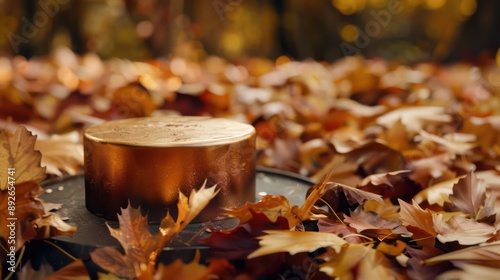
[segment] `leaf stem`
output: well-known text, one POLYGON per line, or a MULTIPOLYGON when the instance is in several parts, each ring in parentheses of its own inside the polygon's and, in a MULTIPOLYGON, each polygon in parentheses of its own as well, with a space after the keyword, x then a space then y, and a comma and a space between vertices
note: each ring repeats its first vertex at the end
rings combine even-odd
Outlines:
POLYGON ((340 218, 335 211, 323 198, 322 198, 317 199, 321 201, 326 204, 329 209, 330 209, 337 219, 342 225, 346 226, 346 225, 340 218))
POLYGON ((78 259, 66 251, 56 244, 52 242, 47 240, 44 240, 42 241, 54 247, 68 257, 74 261, 75 261, 77 260, 78 259))

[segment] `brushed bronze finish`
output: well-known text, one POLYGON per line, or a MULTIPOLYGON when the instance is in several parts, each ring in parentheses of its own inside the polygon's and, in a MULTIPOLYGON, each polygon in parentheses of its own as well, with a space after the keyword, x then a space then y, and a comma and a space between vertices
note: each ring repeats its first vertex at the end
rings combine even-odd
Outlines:
POLYGON ((198 189, 206 179, 208 187, 216 183, 220 190, 218 194, 194 221, 201 222, 221 218, 222 208, 240 206, 255 199, 255 131, 252 126, 225 119, 218 119, 203 117, 153 117, 112 121, 90 127, 84 133, 84 154, 86 206, 90 212, 108 219, 116 220, 121 208, 126 207, 129 201, 135 206, 139 205, 147 211, 151 222, 158 222, 168 211, 176 217, 176 205, 180 191, 187 195, 194 189, 198 189))

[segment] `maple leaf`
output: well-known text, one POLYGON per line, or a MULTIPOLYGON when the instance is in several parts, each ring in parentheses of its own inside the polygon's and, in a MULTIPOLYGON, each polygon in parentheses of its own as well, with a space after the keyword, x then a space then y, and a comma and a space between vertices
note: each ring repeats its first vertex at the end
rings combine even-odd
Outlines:
POLYGON ((175 222, 168 212, 161 222, 159 228, 159 232, 153 236, 149 230, 147 216, 142 216, 140 209, 132 208, 130 204, 121 211, 121 215, 118 214, 119 228, 115 229, 107 225, 111 235, 118 240, 125 252, 125 255, 116 249, 109 247, 102 247, 95 250, 90 253, 92 260, 101 267, 120 277, 129 278, 133 278, 137 276, 136 265, 154 266, 158 255, 165 245, 173 239, 183 228, 189 224, 210 201, 217 193, 215 186, 210 188, 206 188, 206 180, 202 187, 197 191, 193 190, 190 195, 189 199, 179 191, 179 200, 177 205, 178 211, 178 216, 175 222))
POLYGON ((62 171, 70 175, 73 175, 79 173, 83 164, 83 148, 82 144, 78 143, 79 139, 79 135, 76 131, 63 135, 51 135, 47 140, 37 140, 35 144, 35 149, 39 150, 42 153, 41 164, 46 167, 46 173, 61 176, 63 175, 62 171))
POLYGON ((351 244, 342 246, 341 251, 336 254, 331 254, 327 257, 327 261, 319 265, 321 271, 325 273, 329 276, 338 279, 393 279, 397 277, 397 273, 390 267, 390 263, 384 254, 368 246, 356 244, 351 244))
MULTIPOLYGON (((16 185, 30 181, 41 181, 45 176, 45 168, 40 167, 41 152, 34 150, 36 140, 36 136, 34 136, 23 126, 19 126, 13 134, 10 134, 4 131, 0 131, 0 169, 6 172, 10 167, 15 169, 15 182, 16 185)), ((8 186, 8 176, 0 176, 0 190, 5 190, 8 186)))
POLYGON ((206 179, 202 186, 198 191, 192 190, 188 199, 182 192, 179 192, 179 200, 177 204, 178 214, 176 221, 174 222, 172 218, 168 213, 160 223, 159 234, 161 234, 161 243, 163 243, 162 248, 179 232, 193 220, 208 204, 217 194, 219 190, 216 191, 216 185, 210 188, 206 188, 206 179))
MULTIPOLYGON (((17 218, 16 235, 16 250, 21 249, 25 242, 37 238, 47 238, 56 235, 74 235, 76 228, 65 223, 61 219, 57 214, 51 213, 46 213, 42 201, 36 197, 45 192, 35 181, 31 181, 16 185, 16 200, 15 217, 17 218)), ((6 219, 12 217, 8 208, 8 197, 9 195, 7 191, 0 191, 0 224, 3 225, 0 229, 0 236, 6 240, 9 236, 9 229, 7 226, 10 221, 6 219)))
POLYGON ((286 231, 284 230, 268 230, 263 231, 268 235, 258 236, 260 248, 259 248, 248 256, 249 259, 270 254, 282 252, 287 252, 293 255, 294 254, 302 252, 312 252, 320 248, 326 247, 330 247, 339 252, 341 249, 342 245, 346 244, 346 241, 335 234, 330 233, 318 232, 286 231))
POLYGON ((436 184, 426 188, 421 191, 412 198, 417 204, 421 204, 425 201, 427 201, 429 205, 435 204, 443 207, 445 202, 449 201, 449 197, 453 192, 453 187, 460 179, 465 178, 466 174, 462 176, 459 176, 436 184))
POLYGON ((473 172, 469 172, 466 177, 459 180, 453 187, 453 194, 449 196, 450 203, 445 202, 444 207, 446 211, 459 211, 473 215, 474 219, 479 221, 484 220, 488 220, 495 219, 495 209, 494 204, 496 199, 491 198, 487 200, 486 188, 483 182, 477 179, 473 172))
POLYGON ((444 221, 442 214, 433 214, 433 221, 435 230, 438 234, 437 237, 442 243, 456 241, 463 245, 473 245, 485 242, 494 236, 496 229, 494 226, 484 223, 478 222, 476 220, 468 218, 462 215, 453 215, 448 221, 444 221))
POLYGON ((257 213, 261 213, 265 214, 268 219, 272 222, 276 222, 277 218, 289 212, 291 207, 289 202, 287 198, 281 195, 264 195, 259 202, 253 203, 247 203, 243 206, 239 208, 229 209, 228 215, 239 219, 240 223, 245 223, 252 218, 252 214, 250 209, 257 213))
POLYGON ((107 225, 111 235, 118 240, 125 252, 125 255, 116 249, 109 247, 98 248, 90 253, 92 260, 97 264, 106 270, 120 277, 128 278, 132 278, 136 277, 135 264, 148 264, 156 260, 151 256, 157 249, 158 239, 149 232, 147 217, 141 214, 140 209, 132 208, 130 204, 126 208, 122 209, 121 214, 117 216, 120 226, 117 230, 107 225))
POLYGON ((411 205, 399 199, 400 211, 400 217, 403 224, 407 227, 408 231, 412 233, 412 239, 417 242, 418 246, 434 247, 435 243, 435 237, 437 236, 437 232, 435 231, 432 213, 428 210, 423 210, 414 200, 411 205))
POLYGON ((371 212, 363 212, 361 205, 354 210, 356 211, 351 211, 350 216, 345 218, 344 221, 349 224, 349 226, 354 228, 360 233, 369 236, 377 238, 381 240, 387 238, 392 239, 397 238, 400 236, 407 237, 412 235, 410 234, 399 220, 393 221, 389 221, 381 218, 378 214, 371 212))

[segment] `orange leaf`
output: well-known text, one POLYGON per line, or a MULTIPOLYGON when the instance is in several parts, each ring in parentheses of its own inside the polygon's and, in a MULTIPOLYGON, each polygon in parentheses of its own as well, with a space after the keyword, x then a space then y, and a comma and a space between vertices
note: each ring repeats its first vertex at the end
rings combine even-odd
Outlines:
POLYGON ((291 206, 287 198, 281 195, 276 196, 274 195, 264 195, 259 202, 255 203, 247 203, 242 207, 230 210, 229 215, 232 217, 238 218, 241 224, 246 222, 251 219, 253 215, 250 211, 250 209, 257 213, 261 213, 265 214, 270 221, 274 223, 280 215, 282 216, 290 211, 291 206))
POLYGON ((119 241, 125 252, 125 255, 113 248, 107 247, 99 248, 90 253, 92 260, 97 264, 106 270, 120 277, 129 278, 134 278, 136 275, 134 264, 148 264, 155 261, 152 255, 157 249, 158 238, 156 238, 149 232, 147 217, 141 215, 140 209, 132 208, 130 204, 126 208, 121 210, 121 215, 117 215, 120 226, 117 230, 108 225, 111 235, 119 241))
POLYGON ((43 279, 48 280, 83 280, 90 279, 90 277, 84 264, 82 260, 78 259, 49 275, 45 278, 43 279))
POLYGON ((125 252, 124 256, 120 251, 113 248, 107 247, 102 247, 97 249, 90 253, 92 260, 101 267, 120 277, 131 278, 137 277, 137 266, 154 266, 158 255, 165 245, 169 242, 187 225, 192 221, 217 193, 215 190, 215 186, 211 188, 205 188, 205 184, 197 191, 193 190, 190 195, 189 199, 181 193, 179 193, 178 212, 178 216, 175 222, 168 212, 160 224, 159 231, 154 237, 149 230, 147 216, 142 216, 140 209, 132 208, 130 204, 118 216, 119 228, 115 229, 108 226, 111 235, 119 241, 125 252))
POLYGON ((390 266, 388 259, 380 252, 370 247, 357 244, 350 244, 342 247, 341 251, 337 254, 333 254, 329 256, 326 262, 320 265, 320 270, 329 276, 338 279, 395 279, 397 274, 390 266))
POLYGON ((419 246, 423 246, 434 247, 435 243, 435 237, 438 235, 434 228, 434 224, 432 215, 429 210, 423 210, 414 200, 412 205, 409 204, 399 199, 400 209, 400 218, 403 223, 409 231, 413 233, 412 238, 416 241, 419 246))

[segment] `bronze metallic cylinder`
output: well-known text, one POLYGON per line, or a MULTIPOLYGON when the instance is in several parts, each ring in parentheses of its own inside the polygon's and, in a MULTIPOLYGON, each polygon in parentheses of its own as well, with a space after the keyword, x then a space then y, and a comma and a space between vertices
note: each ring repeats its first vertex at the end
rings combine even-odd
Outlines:
POLYGON ((207 221, 220 218, 222 212, 220 208, 237 207, 255 199, 255 131, 252 126, 225 119, 202 117, 152 117, 119 120, 107 122, 90 127, 84 131, 85 200, 87 209, 96 215, 115 220, 121 208, 125 208, 129 200, 133 206, 141 205, 141 208, 147 210, 150 222, 159 222, 168 210, 174 217, 178 214, 176 205, 180 191, 188 196, 192 189, 198 189, 207 179, 207 186, 218 185, 220 192, 200 214, 194 222, 207 221))

